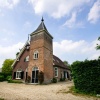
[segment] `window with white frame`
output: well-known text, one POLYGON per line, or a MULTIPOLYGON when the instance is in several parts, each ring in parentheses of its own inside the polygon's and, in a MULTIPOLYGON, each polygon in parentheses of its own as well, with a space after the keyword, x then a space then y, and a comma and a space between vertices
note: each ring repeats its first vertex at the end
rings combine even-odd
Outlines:
POLYGON ((55 77, 58 77, 58 67, 55 67, 54 69, 55 73, 55 77))
POLYGON ((38 59, 39 58, 39 54, 38 51, 35 51, 33 57, 34 59, 38 59))
POLYGON ((16 79, 21 79, 21 75, 22 71, 21 69, 18 69, 16 73, 16 79))
POLYGON ((29 61, 29 57, 28 55, 25 59, 25 61, 29 61))

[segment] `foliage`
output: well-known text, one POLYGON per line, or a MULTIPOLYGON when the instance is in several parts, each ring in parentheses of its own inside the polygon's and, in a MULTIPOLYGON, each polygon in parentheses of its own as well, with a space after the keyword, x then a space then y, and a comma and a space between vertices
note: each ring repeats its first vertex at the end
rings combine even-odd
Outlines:
POLYGON ((8 83, 24 83, 20 80, 8 80, 8 83))
POLYGON ((0 100, 5 100, 2 98, 0 98, 0 100))
POLYGON ((12 74, 12 67, 11 66, 14 61, 15 60, 10 59, 6 59, 3 64, 2 68, 2 72, 6 74, 12 74))
POLYGON ((69 61, 63 61, 66 66, 71 70, 71 65, 67 62, 69 61))
POLYGON ((7 76, 6 80, 8 80, 6 81, 12 80, 12 76, 7 76))
POLYGON ((65 78, 60 78, 60 81, 65 81, 65 78))
POLYGON ((3 77, 2 81, 7 81, 7 76, 11 76, 11 73, 5 74, 7 73, 2 73, 1 71, 0 76, 4 76, 3 77))
POLYGON ((0 82, 4 81, 5 79, 4 80, 4 75, 0 75, 0 82))
POLYGON ((52 81, 52 83, 57 83, 57 79, 55 78, 53 78, 52 81))
POLYGON ((29 77, 28 75, 27 80, 25 80, 26 83, 30 83, 31 79, 30 75, 29 77))
POLYGON ((78 91, 86 93, 99 94, 100 92, 100 60, 89 60, 91 61, 86 60, 82 62, 81 60, 81 62, 79 61, 74 62, 71 66, 72 68, 73 79, 74 81, 75 89, 78 91))
MULTIPOLYGON (((99 50, 100 50, 100 44, 97 44, 96 49, 99 50)), ((99 36, 98 41, 100 41, 100 37, 99 36)))
POLYGON ((44 80, 44 74, 41 70, 38 75, 39 83, 42 84, 44 80))

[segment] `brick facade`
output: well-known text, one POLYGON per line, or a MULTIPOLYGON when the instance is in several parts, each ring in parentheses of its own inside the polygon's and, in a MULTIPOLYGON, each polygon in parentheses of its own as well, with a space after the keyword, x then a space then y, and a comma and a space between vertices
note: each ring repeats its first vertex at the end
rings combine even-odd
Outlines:
MULTIPOLYGON (((70 71, 59 58, 53 55, 53 46, 52 41, 53 37, 50 35, 45 26, 43 22, 43 18, 42 21, 38 28, 32 33, 31 32, 30 38, 30 42, 27 46, 28 41, 25 45, 22 50, 19 54, 19 55, 16 59, 12 66, 13 66, 13 79, 16 79, 23 75, 23 81, 25 81, 29 75, 30 79, 31 78, 30 82, 32 83, 37 82, 37 76, 38 72, 42 71, 44 74, 44 83, 50 83, 51 81, 54 77, 57 78, 58 82, 60 79, 61 78, 65 77, 61 75, 65 72, 68 73, 69 76, 70 72, 70 71), (55 72, 54 67, 57 67, 58 69, 58 77, 55 77, 55 72), (34 53, 37 52, 38 52, 38 58, 36 59, 34 59, 34 53), (29 57, 29 61, 24 61, 24 60, 28 55, 29 57), (38 68, 38 70, 36 69, 35 71, 35 68, 38 68), (17 69, 21 69, 21 71, 19 70, 17 69), (26 48, 29 47, 29 49, 26 48), (19 59, 19 61, 16 60, 19 59)), ((70 79, 70 76, 69 77, 70 79)))

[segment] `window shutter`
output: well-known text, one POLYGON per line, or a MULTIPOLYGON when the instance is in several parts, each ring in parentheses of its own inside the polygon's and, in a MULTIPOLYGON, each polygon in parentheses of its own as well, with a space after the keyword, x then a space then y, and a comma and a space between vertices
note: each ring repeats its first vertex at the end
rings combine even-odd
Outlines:
POLYGON ((17 78, 16 77, 16 72, 14 72, 13 79, 17 78))
POLYGON ((22 71, 21 74, 21 79, 23 79, 24 75, 24 71, 22 71))

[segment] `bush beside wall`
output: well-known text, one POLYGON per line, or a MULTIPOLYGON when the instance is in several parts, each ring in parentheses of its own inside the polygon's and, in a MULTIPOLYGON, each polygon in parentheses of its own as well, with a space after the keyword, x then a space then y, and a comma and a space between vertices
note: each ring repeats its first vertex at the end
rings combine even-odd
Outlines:
POLYGON ((73 63, 71 67, 72 67, 72 71, 73 79, 75 87, 75 89, 76 89, 81 92, 88 93, 96 94, 100 94, 100 60, 90 60, 92 61, 85 60, 87 61, 81 62, 77 61, 73 63))

